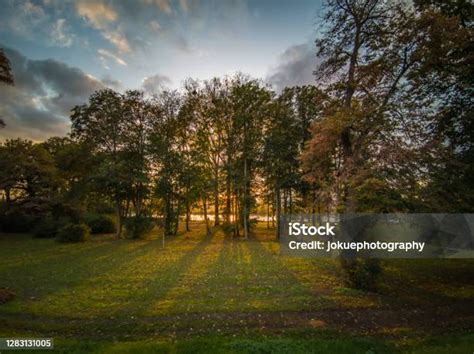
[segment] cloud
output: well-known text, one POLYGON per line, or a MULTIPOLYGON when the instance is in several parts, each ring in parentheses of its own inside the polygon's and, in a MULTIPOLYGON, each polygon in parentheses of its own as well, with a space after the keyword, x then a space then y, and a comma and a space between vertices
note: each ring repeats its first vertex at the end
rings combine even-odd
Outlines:
POLYGON ((164 75, 156 74, 148 77, 145 77, 142 82, 142 87, 145 92, 151 94, 156 94, 168 86, 172 83, 172 80, 168 77, 164 75))
POLYGON ((104 64, 107 69, 108 69, 107 62, 107 58, 114 60, 117 64, 124 66, 128 65, 127 64, 123 59, 111 52, 101 48, 97 52, 99 56, 99 58, 104 64))
POLYGON ((71 32, 63 15, 56 17, 57 13, 43 7, 41 3, 29 1, 3 1, 0 13, 0 30, 7 29, 11 32, 35 43, 35 44, 42 43, 48 46, 69 47, 73 42, 74 36, 71 32))
POLYGON ((189 12, 190 6, 188 0, 181 0, 179 1, 181 9, 185 12, 189 12))
POLYGON ((194 50, 190 47, 190 45, 186 38, 182 35, 178 33, 173 36, 172 37, 172 43, 176 49, 182 52, 186 53, 190 53, 194 50))
POLYGON ((103 34, 104 38, 106 38, 110 42, 115 45, 117 49, 121 52, 130 52, 130 45, 128 41, 124 36, 117 32, 107 31, 106 30, 103 34))
POLYGON ((51 34, 51 41, 58 46, 63 47, 70 47, 73 41, 73 37, 68 31, 66 24, 66 19, 62 18, 56 21, 53 26, 51 34))
POLYGON ((108 75, 105 75, 101 80, 102 83, 109 88, 116 90, 118 90, 122 89, 123 86, 121 81, 119 80, 117 80, 108 75))
POLYGON ((0 139, 22 137, 40 141, 54 135, 65 135, 69 129, 69 117, 71 108, 79 104, 85 103, 91 93, 105 87, 104 83, 79 69, 58 61, 50 59, 44 60, 32 60, 25 57, 19 52, 5 47, 5 53, 11 62, 15 86, 0 85, 0 114, 7 125, 0 130, 0 139))
POLYGON ((127 38, 122 34, 120 30, 112 25, 119 20, 119 14, 113 7, 105 3, 96 1, 95 2, 89 1, 80 1, 76 3, 76 10, 79 16, 84 17, 91 27, 100 31, 103 37, 116 47, 120 53, 126 53, 131 51, 131 47, 127 38))
POLYGON ((41 6, 37 5, 30 1, 26 1, 20 6, 16 14, 16 17, 11 19, 11 27, 17 32, 26 36, 31 35, 33 29, 37 26, 46 21, 47 17, 46 13, 41 6))
POLYGON ((153 31, 158 32, 162 29, 162 28, 159 22, 155 20, 149 22, 149 26, 153 31))
POLYGON ((317 61, 315 49, 313 45, 309 43, 292 46, 288 48, 281 54, 275 67, 271 69, 265 80, 279 91, 286 87, 313 84, 315 83, 313 72, 317 65, 317 61))
POLYGON ((163 12, 169 15, 170 14, 173 12, 171 5, 169 0, 145 0, 143 1, 147 4, 153 4, 157 6, 163 12))
POLYGON ((108 24, 117 20, 118 16, 117 12, 111 6, 106 4, 102 2, 94 1, 83 0, 76 3, 76 10, 78 14, 86 19, 94 28, 99 29, 105 29, 108 24))

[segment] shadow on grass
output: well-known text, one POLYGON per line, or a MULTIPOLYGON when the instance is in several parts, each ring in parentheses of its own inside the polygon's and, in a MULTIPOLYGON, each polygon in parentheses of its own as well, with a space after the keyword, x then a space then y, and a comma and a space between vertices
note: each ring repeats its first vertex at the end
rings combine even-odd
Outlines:
MULTIPOLYGON (((326 298, 320 297, 320 294, 312 290, 310 286, 297 277, 294 270, 290 268, 286 262, 277 254, 275 254, 262 245, 262 243, 257 241, 250 241, 249 246, 252 263, 255 264, 257 269, 261 269, 264 276, 265 281, 260 283, 263 293, 274 298, 274 307, 278 308, 282 308, 286 307, 290 309, 301 310, 307 309, 312 310, 330 305, 330 301, 326 298)), ((310 272, 314 272, 319 269, 312 264, 306 265, 305 271, 310 272)), ((256 274, 256 280, 260 276, 256 274)))
MULTIPOLYGON (((18 301, 12 302, 12 312, 21 311, 30 311, 34 313, 52 315, 50 314, 60 315, 64 311, 68 311, 68 304, 54 310, 54 304, 60 305, 66 300, 74 300, 76 296, 75 292, 83 283, 100 274, 110 272, 121 264, 152 250, 144 243, 134 243, 130 241, 118 241, 109 243, 105 243, 86 249, 81 253, 65 254, 59 257, 50 259, 43 263, 26 265, 22 267, 17 267, 1 277, 3 281, 19 291, 18 301)), ((9 310, 5 306, 4 310, 9 310)))
POLYGON ((98 248, 106 248, 106 242, 91 242, 71 244, 65 243, 58 243, 52 239, 32 239, 31 236, 27 238, 25 237, 22 242, 16 242, 12 243, 4 240, 0 242, 0 272, 7 271, 11 269, 15 269, 19 267, 45 264, 50 261, 54 261, 59 258, 63 259, 67 259, 77 254, 98 248))
MULTIPOLYGON (((178 259, 173 259, 162 267, 153 269, 149 277, 143 280, 136 291, 132 291, 130 300, 135 305, 130 309, 125 306, 114 313, 114 316, 142 316, 147 314, 155 303, 166 300, 167 297, 179 281, 181 276, 191 267, 197 258, 213 240, 215 229, 210 237, 203 236, 200 241, 196 242, 189 251, 187 249, 183 255, 178 255, 178 259)), ((168 244, 168 252, 172 252, 172 243, 186 242, 178 237, 174 237, 168 244)), ((176 256, 176 251, 173 256, 176 256)))
POLYGON ((381 284, 381 293, 385 295, 393 295, 399 300, 405 302, 413 302, 415 304, 421 304, 429 302, 440 304, 448 304, 467 300, 474 301, 474 260, 468 259, 443 259, 429 260, 425 259, 413 260, 385 260, 383 264, 384 266, 384 272, 381 284))

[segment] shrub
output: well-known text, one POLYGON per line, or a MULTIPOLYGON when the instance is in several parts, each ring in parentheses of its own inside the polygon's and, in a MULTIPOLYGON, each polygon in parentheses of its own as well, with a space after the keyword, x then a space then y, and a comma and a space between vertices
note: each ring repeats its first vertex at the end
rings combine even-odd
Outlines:
POLYGON ((347 259, 341 258, 341 264, 344 271, 347 285, 352 288, 361 290, 372 291, 376 290, 377 282, 382 270, 378 259, 347 259))
POLYGON ((36 238, 54 238, 57 236, 58 232, 65 224, 65 220, 58 220, 48 217, 40 221, 33 230, 33 236, 36 238))
POLYGON ((67 219, 74 223, 80 223, 83 218, 84 214, 84 210, 80 206, 65 202, 59 201, 55 201, 51 206, 51 212, 53 217, 57 219, 67 219))
POLYGON ((85 222, 91 230, 91 234, 110 233, 114 233, 118 230, 115 222, 110 216, 98 214, 90 214, 85 217, 85 222))
POLYGON ((17 232, 21 233, 22 232, 26 232, 30 231, 33 227, 35 220, 36 219, 32 216, 19 210, 12 210, 14 211, 6 212, 0 215, 0 231, 7 232, 13 232, 13 233, 17 232))
POLYGON ((90 230, 87 225, 82 223, 78 224, 70 223, 60 229, 57 234, 57 240, 60 242, 82 242, 86 241, 90 239, 90 230))
POLYGON ((138 216, 130 218, 125 220, 124 224, 126 232, 126 236, 133 239, 144 238, 153 228, 155 224, 151 217, 143 216, 138 216))
POLYGON ((233 236, 234 234, 234 225, 226 222, 222 224, 222 229, 225 235, 228 236, 233 236))
POLYGON ((108 202, 104 201, 102 197, 92 196, 88 202, 86 208, 88 211, 93 213, 100 214, 112 214, 116 212, 115 206, 111 204, 108 202))

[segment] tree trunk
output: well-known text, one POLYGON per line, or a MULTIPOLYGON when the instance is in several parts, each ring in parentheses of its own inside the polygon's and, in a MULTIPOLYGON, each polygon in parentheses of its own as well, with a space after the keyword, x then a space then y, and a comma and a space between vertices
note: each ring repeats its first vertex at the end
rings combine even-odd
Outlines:
POLYGON ((292 190, 290 187, 289 192, 289 214, 291 215, 293 212, 293 203, 292 194, 292 190))
POLYGON ((226 183, 226 203, 225 218, 225 222, 228 224, 230 224, 231 220, 230 221, 231 211, 231 185, 230 172, 228 168, 227 170, 226 183))
POLYGON ((170 194, 168 191, 166 194, 165 206, 164 221, 164 230, 166 235, 170 235, 171 233, 171 219, 172 215, 171 208, 172 210, 170 194))
POLYGON ((271 216, 272 227, 275 227, 275 205, 276 204, 272 203, 271 208, 272 211, 271 216))
POLYGON ((119 200, 116 200, 116 212, 117 222, 118 224, 116 238, 119 239, 121 238, 122 232, 122 227, 123 223, 122 216, 122 212, 120 202, 119 200))
POLYGON ((186 200, 186 216, 185 223, 186 231, 190 231, 189 223, 190 219, 190 209, 189 202, 190 201, 186 200))
POLYGON ((219 171, 218 167, 216 167, 215 172, 214 195, 214 225, 216 226, 220 224, 219 215, 219 171))
POLYGON ((234 222, 235 228, 235 235, 236 237, 240 237, 240 214, 239 201, 239 197, 238 192, 235 192, 234 199, 234 212, 235 218, 234 222))
POLYGON ((6 187, 5 189, 5 193, 6 209, 8 210, 10 208, 11 200, 11 191, 10 187, 6 187))
MULTIPOLYGON (((344 195, 345 197, 344 202, 347 212, 354 212, 356 208, 353 193, 347 182, 349 181, 353 173, 352 169, 354 167, 352 143, 351 140, 350 127, 345 127, 341 133, 340 140, 341 140, 344 165, 343 169, 345 177, 344 190, 344 195)), ((343 105, 346 111, 346 114, 351 114, 352 100, 356 89, 355 74, 356 66, 359 55, 359 50, 361 45, 361 41, 360 37, 361 33, 361 25, 357 23, 356 31, 354 37, 354 43, 349 65, 343 105)))
POLYGON ((281 194, 279 186, 275 187, 275 195, 276 201, 275 199, 276 207, 276 233, 277 239, 280 239, 280 226, 281 206, 281 194))
POLYGON ((244 226, 243 224, 244 230, 244 238, 248 240, 248 213, 247 198, 248 200, 247 192, 248 194, 247 187, 247 158, 244 158, 244 187, 243 208, 243 220, 244 226))
POLYGON ((204 196, 203 199, 203 210, 206 226, 206 236, 209 237, 211 233, 210 230, 209 222, 208 218, 207 209, 207 196, 204 196))
POLYGON ((180 199, 178 199, 176 209, 175 208, 176 212, 174 214, 173 233, 173 235, 177 235, 179 226, 181 207, 180 199))
POLYGON ((267 229, 271 228, 270 227, 270 200, 271 196, 270 198, 270 193, 268 193, 267 200, 267 229))

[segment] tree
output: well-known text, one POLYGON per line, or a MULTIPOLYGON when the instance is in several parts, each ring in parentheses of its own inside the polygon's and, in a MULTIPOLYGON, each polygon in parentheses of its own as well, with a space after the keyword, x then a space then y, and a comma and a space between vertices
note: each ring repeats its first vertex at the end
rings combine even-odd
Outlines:
MULTIPOLYGON (((0 48, 0 83, 4 83, 8 85, 12 85, 14 84, 13 77, 11 71, 11 67, 9 59, 8 59, 3 50, 3 49, 0 48)), ((0 128, 2 128, 6 125, 4 121, 0 117, 0 128)))
MULTIPOLYGON (((294 174, 297 169, 298 163, 297 159, 298 153, 298 141, 294 138, 297 134, 297 127, 293 115, 289 112, 289 108, 281 98, 274 104, 265 136, 264 151, 263 169, 267 184, 274 194, 277 225, 276 231, 278 239, 280 236, 280 224, 282 201, 282 190, 291 189, 294 182, 298 180, 294 174)), ((285 197, 285 206, 287 205, 285 197)))
MULTIPOLYGON (((416 14, 401 2, 387 2, 375 0, 355 1, 329 1, 325 21, 327 27, 321 38, 317 40, 318 54, 323 60, 316 73, 330 99, 324 110, 324 119, 313 127, 313 138, 305 155, 305 160, 321 161, 323 169, 313 168, 313 170, 327 170, 332 176, 329 187, 339 209, 353 212, 364 208, 359 201, 371 187, 365 188, 361 185, 371 180, 380 192, 400 198, 387 180, 403 167, 393 162, 405 160, 400 155, 411 156, 415 147, 414 138, 403 126, 406 119, 413 127, 418 124, 409 106, 403 103, 403 98, 412 88, 408 78, 410 74, 420 63, 419 41, 422 35, 416 27, 416 14), (394 145, 399 151, 393 150, 394 145)), ((413 181, 413 175, 406 180, 413 181)))
POLYGON ((467 0, 456 0, 452 1, 434 0, 414 0, 415 5, 417 6, 419 10, 423 11, 427 9, 432 8, 440 10, 445 16, 450 17, 457 17, 460 23, 463 27, 472 26, 474 19, 474 5, 471 1, 467 0))
POLYGON ((144 214, 148 214, 150 210, 145 205, 150 189, 149 139, 151 128, 152 107, 150 102, 146 101, 143 92, 137 91, 126 91, 122 99, 125 124, 122 138, 124 142, 122 158, 127 161, 128 167, 127 179, 129 184, 128 197, 133 206, 133 217, 137 218, 141 218, 144 214))
POLYGON ((311 139, 303 156, 308 180, 323 186, 331 197, 335 210, 381 212, 438 210, 453 207, 464 211, 472 196, 468 175, 472 174, 468 167, 472 161, 472 58, 471 29, 461 19, 460 12, 455 14, 437 1, 430 1, 430 6, 418 1, 418 12, 401 2, 387 2, 374 0, 356 1, 335 1, 329 1, 325 18, 326 30, 317 42, 318 54, 323 60, 317 72, 318 77, 329 98, 321 119, 313 125, 311 139), (449 193, 441 193, 441 186, 448 187, 449 193), (453 165, 461 172, 453 175, 453 165))
MULTIPOLYGON (((425 143, 423 147, 424 154, 420 160, 426 167, 426 187, 420 192, 422 208, 427 211, 471 212, 474 200, 472 175, 474 158, 473 140, 474 102, 474 47, 472 41, 474 34, 472 4, 459 1, 444 4, 438 1, 430 1, 431 6, 420 6, 417 28, 424 35, 419 46, 420 63, 410 75, 413 85, 412 95, 406 100, 423 109, 423 114, 429 125, 429 129, 424 137, 425 143), (470 8, 471 11, 463 11, 470 8)), ((417 4, 428 3, 421 1, 417 4)))
POLYGON ((3 49, 0 48, 0 82, 10 85, 14 85, 14 82, 11 70, 11 66, 10 62, 8 58, 5 54, 3 49))
POLYGON ((233 133, 237 148, 235 160, 235 184, 239 198, 239 219, 243 227, 244 236, 247 240, 250 230, 250 214, 255 202, 252 190, 252 186, 255 179, 255 175, 263 146, 263 136, 262 134, 264 119, 269 117, 272 100, 272 93, 257 81, 240 76, 235 78, 231 92, 231 100, 233 108, 234 122, 234 126, 233 133))
MULTIPOLYGON (((320 117, 324 99, 323 93, 314 86, 308 86, 285 88, 279 97, 274 100, 269 118, 266 120, 262 166, 262 170, 267 186, 267 193, 271 191, 274 200, 273 204, 276 211, 276 219, 279 220, 282 212, 286 214, 310 207, 313 213, 316 200, 314 186, 303 179, 305 173, 300 156, 311 136, 310 127, 320 117)), ((279 238, 279 226, 276 231, 279 238)))
POLYGON ((220 225, 219 199, 221 188, 222 171, 225 163, 225 144, 228 138, 226 135, 225 123, 228 116, 228 89, 227 82, 216 78, 209 81, 205 81, 201 88, 198 82, 187 82, 188 101, 192 106, 192 119, 195 130, 195 135, 194 148, 201 156, 206 158, 207 161, 203 167, 207 168, 209 173, 212 177, 214 206, 214 225, 220 225))
POLYGON ((15 139, 13 140, 7 140, 4 144, 0 145, 0 188, 4 191, 6 208, 10 208, 13 203, 24 203, 28 201, 35 201, 35 203, 46 203, 54 197, 60 186, 61 182, 57 174, 53 159, 46 149, 39 144, 34 144, 29 140, 15 139))
POLYGON ((180 95, 175 91, 164 91, 154 99, 151 119, 150 148, 151 160, 155 169, 155 196, 159 198, 162 202, 161 211, 163 218, 163 236, 176 235, 178 228, 180 211, 182 206, 181 201, 179 180, 182 173, 182 164, 181 153, 179 149, 179 132, 187 127, 182 125, 183 121, 178 117, 181 100, 180 95))
MULTIPOLYGON (((386 172, 392 169, 393 152, 384 148, 398 142, 397 146, 402 147, 407 140, 397 132, 400 125, 399 110, 395 109, 400 88, 404 84, 403 79, 417 62, 416 51, 416 32, 412 26, 414 19, 413 12, 405 10, 402 3, 373 0, 356 1, 329 0, 324 18, 325 30, 317 42, 318 56, 323 60, 316 73, 330 98, 323 114, 324 118, 313 125, 313 136, 303 157, 308 171, 308 180, 327 187, 330 195, 334 195, 336 209, 348 212, 364 211, 369 207, 371 200, 367 203, 367 194, 376 189, 379 200, 381 194, 398 200, 400 190, 394 192, 387 180, 389 176, 386 172)), ((342 259, 343 267, 351 277, 363 261, 342 259)), ((379 202, 376 211, 381 211, 379 202)))
POLYGON ((101 161, 93 178, 96 190, 102 191, 105 196, 110 198, 115 204, 118 227, 117 237, 120 238, 126 209, 125 202, 130 181, 128 177, 129 167, 125 155, 125 140, 126 116, 124 112, 121 95, 110 89, 98 91, 90 96, 88 104, 74 107, 71 117, 71 137, 79 142, 92 144, 93 150, 101 161))
POLYGON ((41 144, 49 153, 52 157, 59 177, 62 181, 60 194, 65 202, 70 202, 74 204, 81 204, 85 202, 89 194, 94 190, 90 185, 90 181, 94 170, 98 167, 96 158, 89 143, 81 143, 74 141, 68 137, 53 137, 41 144), (87 170, 83 166, 88 166, 87 170))

